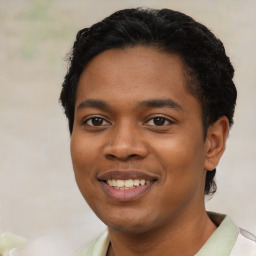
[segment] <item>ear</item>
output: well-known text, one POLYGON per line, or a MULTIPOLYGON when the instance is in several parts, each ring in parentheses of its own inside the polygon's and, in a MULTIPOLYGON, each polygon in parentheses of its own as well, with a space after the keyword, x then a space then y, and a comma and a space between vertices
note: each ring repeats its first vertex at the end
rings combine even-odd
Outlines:
POLYGON ((215 123, 210 126, 209 127, 207 133, 206 144, 205 169, 206 170, 210 171, 215 169, 218 164, 223 153, 225 149, 226 141, 228 135, 229 129, 229 122, 226 116, 221 116, 215 123))

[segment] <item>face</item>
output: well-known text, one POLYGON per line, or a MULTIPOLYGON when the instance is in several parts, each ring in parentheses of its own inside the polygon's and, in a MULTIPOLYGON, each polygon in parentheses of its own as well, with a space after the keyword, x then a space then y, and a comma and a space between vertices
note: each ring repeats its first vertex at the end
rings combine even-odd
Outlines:
POLYGON ((189 216, 195 215, 203 209, 205 172, 206 144, 203 138, 202 114, 200 105, 196 98, 187 92, 184 67, 180 57, 148 47, 138 46, 131 48, 107 50, 92 59, 85 69, 80 78, 77 93, 74 125, 71 140, 71 152, 76 181, 83 196, 98 217, 112 229, 125 232, 144 232, 168 225, 183 218, 187 220, 189 216))

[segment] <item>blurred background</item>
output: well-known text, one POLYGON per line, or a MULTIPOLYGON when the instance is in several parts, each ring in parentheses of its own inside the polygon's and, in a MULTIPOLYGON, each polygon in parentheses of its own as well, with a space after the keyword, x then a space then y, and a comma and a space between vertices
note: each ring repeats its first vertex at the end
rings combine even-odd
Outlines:
POLYGON ((119 9, 138 6, 158 8, 168 8, 184 12, 210 28, 223 42, 236 70, 235 79, 238 91, 238 99, 234 126, 231 131, 226 151, 217 170, 217 180, 218 190, 214 197, 206 203, 209 210, 225 213, 231 216, 238 225, 256 234, 256 85, 256 2, 252 0, 188 0, 184 1, 172 0, 93 0, 0 0, 0 147, 0 232, 9 231, 32 239, 59 234, 65 234, 64 240, 68 243, 71 249, 75 249, 90 240, 106 227, 97 219, 86 204, 77 188, 73 174, 69 150, 69 136, 67 122, 58 100, 62 82, 67 68, 65 57, 71 48, 78 30, 91 25, 119 9))

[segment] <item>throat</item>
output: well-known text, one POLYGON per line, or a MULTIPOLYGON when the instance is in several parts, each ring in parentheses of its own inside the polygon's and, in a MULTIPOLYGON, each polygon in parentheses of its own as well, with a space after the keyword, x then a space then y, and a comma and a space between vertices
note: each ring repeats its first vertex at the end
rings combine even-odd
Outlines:
POLYGON ((196 223, 191 223, 192 225, 188 227, 182 226, 181 224, 179 228, 168 229, 166 228, 154 230, 140 234, 126 234, 122 232, 118 232, 110 228, 109 229, 110 242, 108 250, 107 256, 132 256, 145 255, 150 256, 161 255, 165 255, 168 250, 168 255, 177 256, 188 256, 195 255, 204 245, 209 238, 217 228, 215 224, 209 218, 207 218, 198 225, 192 226, 196 223))

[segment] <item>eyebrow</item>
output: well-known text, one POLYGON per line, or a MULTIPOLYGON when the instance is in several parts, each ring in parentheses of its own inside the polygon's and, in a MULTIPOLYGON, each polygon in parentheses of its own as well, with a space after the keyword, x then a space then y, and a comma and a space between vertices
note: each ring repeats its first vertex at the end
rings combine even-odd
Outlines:
MULTIPOLYGON (((181 110, 183 110, 182 106, 176 102, 171 99, 150 99, 148 100, 142 101, 138 103, 137 108, 139 107, 154 108, 162 108, 166 107, 181 110)), ((103 110, 107 110, 111 109, 111 106, 109 104, 102 100, 90 99, 88 99, 83 101, 78 105, 77 110, 79 110, 85 108, 95 108, 103 110)))
POLYGON ((183 110, 183 107, 179 104, 171 99, 152 99, 144 101, 143 101, 139 103, 139 106, 150 108, 150 107, 161 108, 167 107, 176 109, 181 110, 183 110))
POLYGON ((110 109, 110 107, 105 101, 92 99, 88 99, 83 101, 78 105, 77 110, 79 110, 85 108, 95 108, 104 110, 106 109, 110 109))

